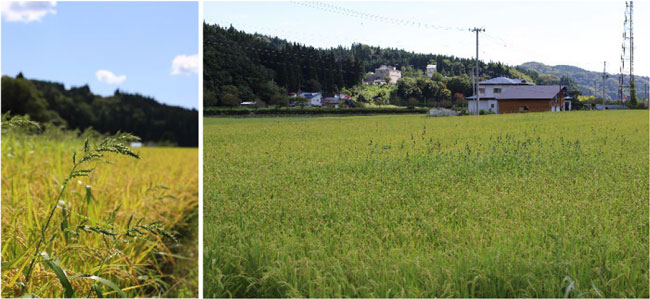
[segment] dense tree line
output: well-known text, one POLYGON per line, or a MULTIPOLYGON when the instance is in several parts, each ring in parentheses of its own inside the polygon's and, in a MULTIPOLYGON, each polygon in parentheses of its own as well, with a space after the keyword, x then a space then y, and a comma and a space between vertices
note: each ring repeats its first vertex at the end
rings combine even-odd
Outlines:
POLYGON ((131 133, 140 137, 144 142, 159 142, 172 143, 181 146, 198 146, 198 111, 162 104, 149 97, 137 94, 126 93, 116 90, 113 96, 103 97, 93 94, 87 85, 66 89, 62 83, 25 79, 21 73, 15 78, 2 75, 2 113, 10 112, 15 115, 29 115, 31 119, 40 122, 50 122, 71 129, 78 129, 83 130, 91 127, 98 132, 113 134, 119 131, 131 133))
POLYGON ((361 62, 353 58, 350 52, 344 57, 337 54, 336 50, 323 50, 260 35, 250 34, 230 28, 223 28, 217 25, 204 24, 204 106, 235 106, 241 101, 262 101, 270 104, 273 95, 286 96, 288 91, 312 91, 335 92, 346 87, 351 87, 359 83, 366 74, 361 62))

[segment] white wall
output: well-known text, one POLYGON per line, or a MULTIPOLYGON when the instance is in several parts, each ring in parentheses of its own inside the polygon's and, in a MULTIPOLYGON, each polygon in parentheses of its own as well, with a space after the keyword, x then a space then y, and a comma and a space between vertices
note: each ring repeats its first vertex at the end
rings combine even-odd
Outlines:
MULTIPOLYGON (((482 100, 481 98, 479 105, 479 111, 481 110, 490 111, 490 110, 493 104, 495 108, 492 108, 492 112, 498 113, 498 101, 496 100, 482 100)), ((472 100, 468 101, 468 113, 471 114, 475 114, 476 112, 476 102, 475 100, 472 100)))
POLYGON ((479 85, 479 90, 484 87, 485 91, 484 93, 479 93, 480 97, 495 97, 494 88, 500 88, 502 91, 511 86, 513 85, 479 85))
POLYGON ((431 67, 427 66, 426 71, 426 73, 429 78, 431 78, 436 71, 436 65, 434 65, 431 67))
POLYGON ((499 113, 498 108, 499 108, 497 100, 488 100, 488 109, 485 111, 491 111, 497 114, 499 113))
POLYGON ((310 105, 313 106, 322 106, 322 105, 321 101, 322 97, 321 95, 314 95, 310 100, 310 105))

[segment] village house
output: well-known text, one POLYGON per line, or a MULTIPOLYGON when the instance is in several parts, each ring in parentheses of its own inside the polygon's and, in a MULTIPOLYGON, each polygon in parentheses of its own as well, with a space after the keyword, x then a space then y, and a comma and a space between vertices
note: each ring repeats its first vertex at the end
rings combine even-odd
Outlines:
MULTIPOLYGON (((564 101, 567 96, 567 88, 559 85, 534 85, 522 79, 512 79, 504 77, 499 77, 488 80, 479 82, 478 88, 479 92, 480 100, 478 109, 499 114, 509 113, 528 112, 562 111, 571 110, 571 101, 564 101)), ((476 102, 474 96, 465 98, 468 100, 468 111, 471 115, 476 113, 476 102)))
POLYGON ((327 97, 322 100, 322 106, 325 107, 329 107, 338 108, 340 103, 340 101, 338 98, 334 97, 327 97))
POLYGON ((314 106, 321 107, 322 105, 322 94, 319 92, 304 92, 299 94, 299 96, 308 100, 306 104, 306 106, 310 107, 314 106))
POLYGON ((369 72, 364 80, 364 83, 369 84, 379 85, 386 84, 396 84, 401 77, 401 71, 397 70, 395 66, 390 66, 382 65, 373 72, 369 72), (389 78, 390 82, 386 82, 386 78, 389 78))
POLYGON ((350 96, 343 94, 323 94, 322 105, 322 106, 327 107, 339 108, 341 104, 346 102, 347 100, 351 100, 350 96))

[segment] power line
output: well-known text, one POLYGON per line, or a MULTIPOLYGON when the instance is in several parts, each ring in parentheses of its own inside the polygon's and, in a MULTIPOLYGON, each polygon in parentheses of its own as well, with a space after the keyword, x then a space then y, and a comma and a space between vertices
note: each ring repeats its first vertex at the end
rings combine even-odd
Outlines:
MULTIPOLYGON (((328 3, 316 1, 295 1, 290 1, 290 3, 302 6, 338 14, 350 17, 373 21, 381 23, 388 23, 397 25, 427 29, 450 31, 466 31, 465 27, 456 27, 439 25, 396 18, 372 14, 363 12, 356 10, 345 8, 328 3)), ((486 36, 504 47, 514 49, 508 45, 513 44, 500 37, 493 35, 486 34, 486 36)), ((525 51, 518 51, 523 53, 525 51)), ((530 51, 526 51, 527 54, 530 51)))
POLYGON ((291 3, 311 8, 329 12, 346 16, 356 18, 374 21, 382 23, 389 23, 397 25, 407 26, 428 29, 454 31, 463 31, 466 29, 459 27, 444 26, 433 24, 390 17, 372 14, 352 9, 342 7, 327 3, 316 1, 289 1, 291 3))
MULTIPOLYGON (((373 43, 365 39, 365 41, 360 38, 354 38, 346 36, 330 34, 323 32, 308 32, 308 33, 291 29, 281 28, 278 26, 270 26, 267 24, 264 26, 255 25, 248 23, 240 23, 237 27, 244 27, 247 29, 256 31, 257 34, 268 36, 269 35, 274 35, 278 37, 282 34, 286 39, 311 40, 312 41, 322 41, 324 37, 334 40, 341 46, 345 47, 351 44, 356 44, 363 43, 369 44, 373 43), (291 38, 287 38, 289 36, 294 36, 291 38), (270 32, 268 33, 260 33, 262 32, 270 32)), ((233 25, 233 22, 223 21, 216 25, 226 28, 233 25)), ((398 47, 403 47, 402 43, 398 41, 392 41, 397 43, 398 47)))

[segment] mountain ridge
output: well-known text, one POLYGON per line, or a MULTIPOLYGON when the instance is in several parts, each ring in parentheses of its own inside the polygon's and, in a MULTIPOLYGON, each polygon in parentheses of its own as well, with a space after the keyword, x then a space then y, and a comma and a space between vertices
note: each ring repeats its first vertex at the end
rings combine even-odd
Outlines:
MULTIPOLYGON (((533 61, 529 61, 516 66, 519 69, 526 71, 534 71, 539 74, 550 75, 557 77, 568 76, 572 78, 578 86, 580 91, 583 95, 601 97, 602 95, 602 72, 597 72, 591 71, 572 65, 548 65, 541 62, 533 61)), ((608 77, 605 82, 605 98, 608 100, 618 100, 618 82, 620 74, 606 73, 608 77)), ((642 99, 647 98, 646 90, 646 86, 649 82, 650 78, 646 76, 642 76, 634 75, 637 94, 637 98, 642 99)))

